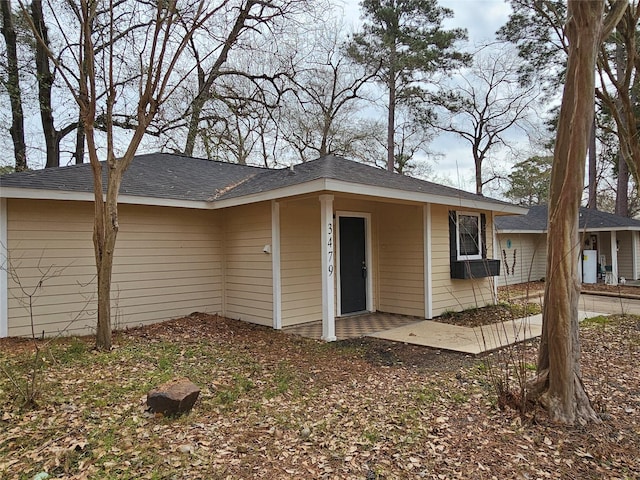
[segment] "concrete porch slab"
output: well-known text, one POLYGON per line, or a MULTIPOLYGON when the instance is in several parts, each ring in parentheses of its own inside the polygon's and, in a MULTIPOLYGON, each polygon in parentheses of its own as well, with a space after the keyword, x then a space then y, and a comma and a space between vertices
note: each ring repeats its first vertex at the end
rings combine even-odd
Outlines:
MULTIPOLYGON (((367 336, 388 340, 446 350, 454 351, 476 355, 541 336, 542 329, 542 314, 526 318, 473 328, 453 325, 427 320, 371 334, 367 336)), ((579 311, 580 320, 597 316, 603 313, 579 311)))

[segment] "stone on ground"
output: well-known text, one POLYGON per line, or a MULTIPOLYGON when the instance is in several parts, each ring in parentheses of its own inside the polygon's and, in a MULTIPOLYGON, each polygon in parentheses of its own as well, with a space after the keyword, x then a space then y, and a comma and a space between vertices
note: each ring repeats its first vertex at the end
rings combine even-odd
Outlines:
POLYGON ((178 415, 186 413, 190 411, 195 403, 201 390, 187 378, 177 378, 149 391, 147 395, 147 405, 150 411, 168 416, 178 415))

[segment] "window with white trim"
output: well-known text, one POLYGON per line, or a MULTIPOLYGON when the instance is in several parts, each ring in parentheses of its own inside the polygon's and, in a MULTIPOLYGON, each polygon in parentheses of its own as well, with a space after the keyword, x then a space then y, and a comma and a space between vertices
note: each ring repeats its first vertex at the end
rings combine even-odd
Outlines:
POLYGON ((456 236, 457 260, 467 260, 482 259, 482 246, 481 223, 481 218, 479 213, 457 212, 456 221, 456 236))

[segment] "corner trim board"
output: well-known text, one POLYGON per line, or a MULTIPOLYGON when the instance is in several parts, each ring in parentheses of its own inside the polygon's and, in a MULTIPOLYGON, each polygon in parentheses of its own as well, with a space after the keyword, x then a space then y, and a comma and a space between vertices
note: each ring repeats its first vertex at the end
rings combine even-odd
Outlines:
POLYGON ((8 336, 8 251, 8 221, 7 217, 8 211, 6 198, 0 198, 0 339, 8 336))
POLYGON ((271 221, 272 239, 272 270, 273 292, 273 328, 277 330, 282 329, 282 306, 281 283, 280 229, 280 206, 278 201, 272 201, 271 205, 272 223, 271 221))
POLYGON ((432 227, 431 204, 427 204, 423 206, 424 238, 424 290, 425 312, 425 319, 432 319, 433 317, 432 307, 433 303, 432 296, 432 227))

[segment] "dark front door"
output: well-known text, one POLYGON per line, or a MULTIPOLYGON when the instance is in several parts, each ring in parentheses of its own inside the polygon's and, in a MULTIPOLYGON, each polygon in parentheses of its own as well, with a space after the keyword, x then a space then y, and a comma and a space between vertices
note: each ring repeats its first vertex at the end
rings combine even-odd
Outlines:
POLYGON ((365 219, 360 217, 339 217, 340 253, 340 273, 341 315, 366 310, 366 299, 367 269, 365 253, 366 248, 365 219))

